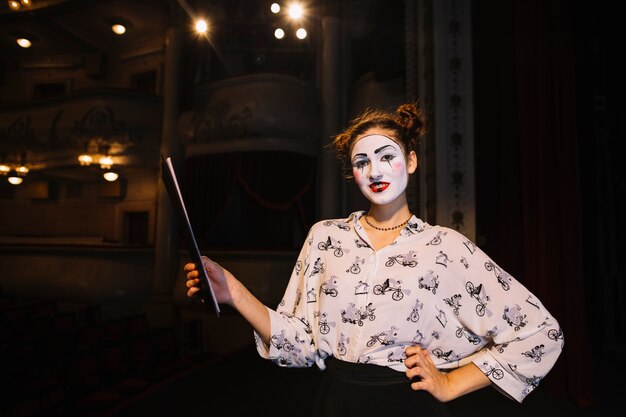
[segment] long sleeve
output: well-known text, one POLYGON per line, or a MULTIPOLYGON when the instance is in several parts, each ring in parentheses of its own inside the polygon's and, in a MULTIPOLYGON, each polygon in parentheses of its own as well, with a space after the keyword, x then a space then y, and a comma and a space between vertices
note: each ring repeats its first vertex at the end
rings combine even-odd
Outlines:
POLYGON ((255 338, 258 353, 264 358, 271 360, 281 366, 290 367, 309 367, 315 363, 315 345, 313 337, 312 323, 314 312, 309 302, 311 297, 316 295, 307 286, 308 278, 323 271, 323 263, 319 258, 315 258, 315 249, 312 245, 314 226, 309 232, 308 236, 301 249, 283 297, 276 310, 268 308, 271 322, 271 335, 269 347, 262 343, 255 333, 255 338))
POLYGON ((531 291, 501 268, 481 250, 463 236, 449 230, 450 243, 451 259, 458 260, 449 264, 450 271, 454 275, 462 278, 462 302, 459 308, 459 321, 469 335, 478 335, 487 341, 485 347, 467 358, 462 363, 469 359, 481 369, 499 389, 520 402, 533 390, 551 369, 561 353, 564 343, 564 338, 558 322, 531 291))

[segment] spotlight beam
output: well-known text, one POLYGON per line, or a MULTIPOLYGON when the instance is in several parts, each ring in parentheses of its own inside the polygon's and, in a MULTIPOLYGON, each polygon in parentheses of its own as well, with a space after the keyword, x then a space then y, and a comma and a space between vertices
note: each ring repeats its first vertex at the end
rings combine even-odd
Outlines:
POLYGON ((190 18, 195 19, 195 14, 191 8, 186 0, 177 0, 177 2, 181 8, 185 11, 190 18))

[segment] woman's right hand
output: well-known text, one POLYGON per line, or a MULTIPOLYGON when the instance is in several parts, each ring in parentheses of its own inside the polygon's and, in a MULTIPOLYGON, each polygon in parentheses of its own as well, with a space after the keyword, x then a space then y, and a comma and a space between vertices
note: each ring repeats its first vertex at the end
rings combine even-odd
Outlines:
MULTIPOLYGON (((232 305, 232 287, 238 282, 232 274, 217 263, 204 256, 202 258, 203 265, 211 282, 211 285, 216 298, 217 302, 232 305)), ((192 297, 202 289, 199 277, 199 273, 194 263, 188 263, 184 265, 184 270, 187 278, 186 285, 188 289, 187 296, 192 297)))
MULTIPOLYGON (((252 326, 265 344, 269 344, 271 325, 270 318, 267 307, 258 299, 239 281, 227 270, 217 263, 203 256, 202 261, 210 281, 217 302, 221 304, 226 304, 236 309, 252 326)), ((188 289, 187 296, 192 297, 202 289, 200 285, 199 272, 193 263, 188 263, 183 267, 187 278, 186 285, 188 289)))

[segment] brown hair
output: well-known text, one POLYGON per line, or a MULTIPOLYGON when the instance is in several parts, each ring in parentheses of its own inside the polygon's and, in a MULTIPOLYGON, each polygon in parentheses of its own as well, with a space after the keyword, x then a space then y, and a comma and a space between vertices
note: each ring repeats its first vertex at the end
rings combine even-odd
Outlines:
POLYGON ((346 178, 352 178, 352 169, 350 155, 355 140, 369 129, 377 127, 392 131, 395 135, 395 139, 403 146, 407 156, 412 151, 417 152, 419 141, 427 132, 427 121, 421 109, 415 104, 410 103, 398 106, 394 113, 385 110, 368 108, 361 113, 355 118, 349 122, 348 127, 341 133, 334 137, 332 144, 335 149, 337 156, 342 162, 346 178))

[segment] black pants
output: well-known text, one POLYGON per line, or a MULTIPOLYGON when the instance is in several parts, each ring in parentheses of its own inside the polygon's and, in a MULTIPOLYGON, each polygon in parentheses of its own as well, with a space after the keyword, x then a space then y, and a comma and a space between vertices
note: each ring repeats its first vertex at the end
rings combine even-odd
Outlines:
POLYGON ((425 391, 415 391, 411 389, 410 384, 404 373, 393 370, 387 367, 368 364, 355 364, 331 358, 327 358, 326 362, 327 368, 323 373, 315 402, 314 417, 367 417, 371 416, 436 417, 451 417, 447 407, 425 391))

